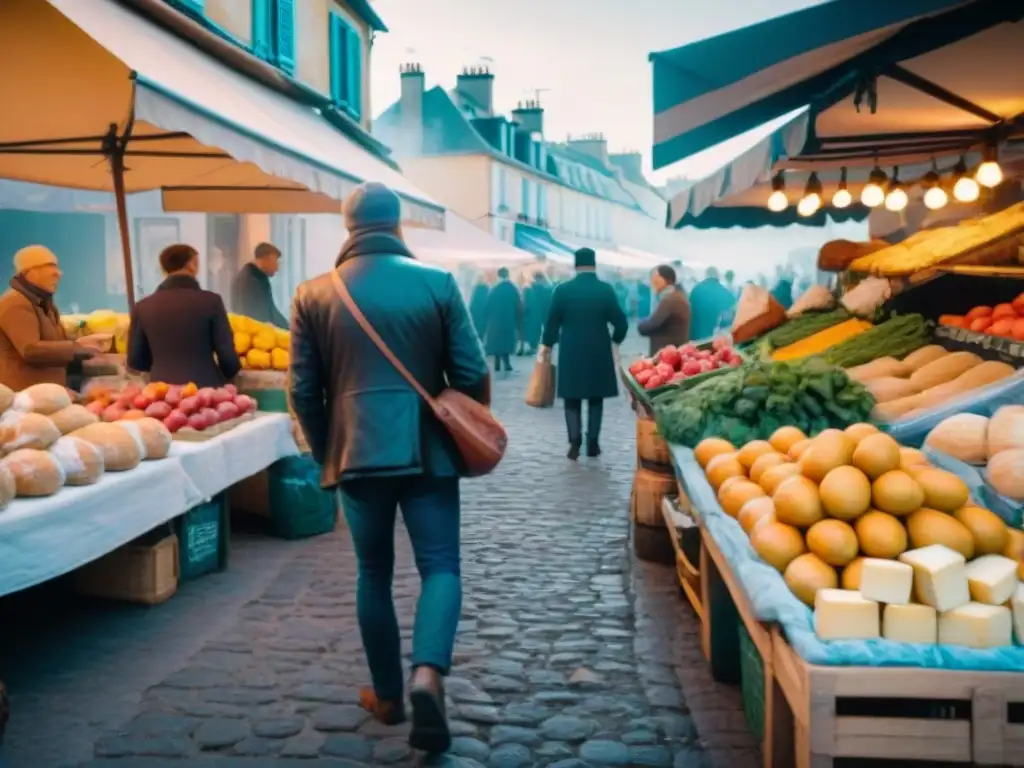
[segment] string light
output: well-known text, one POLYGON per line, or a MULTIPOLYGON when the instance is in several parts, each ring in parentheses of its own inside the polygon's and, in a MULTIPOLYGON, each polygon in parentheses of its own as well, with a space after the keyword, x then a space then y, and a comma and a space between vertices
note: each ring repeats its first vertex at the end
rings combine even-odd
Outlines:
POLYGON ((841 170, 841 175, 838 187, 832 198, 832 206, 838 209, 844 209, 850 206, 853 200, 852 195, 848 190, 847 177, 847 170, 844 166, 841 170))
POLYGON ((804 196, 799 202, 797 208, 798 214, 804 217, 808 217, 813 215, 821 208, 822 202, 822 184, 816 172, 812 172, 805 188, 804 196))
POLYGON ((926 207, 931 210, 937 210, 945 207, 948 203, 948 195, 941 185, 941 179, 935 167, 921 179, 921 185, 926 189, 923 200, 926 207))
POLYGON ((899 212, 905 209, 909 201, 908 196, 899 179, 899 169, 895 166, 892 180, 890 184, 888 193, 885 198, 885 206, 887 210, 894 212, 899 212))
POLYGON ((976 171, 975 176, 976 181, 982 186, 989 188, 994 188, 1003 182, 1003 173, 996 156, 996 151, 994 147, 989 147, 986 151, 984 160, 976 171))
POLYGON ((887 181, 888 177, 877 165, 869 174, 868 182, 863 189, 861 193, 861 201, 866 207, 873 208, 880 206, 884 202, 886 195, 883 186, 887 181))
POLYGON ((956 200, 963 203, 971 203, 976 201, 980 195, 980 188, 978 182, 973 178, 967 175, 967 169, 965 159, 961 157, 954 169, 954 178, 956 179, 953 189, 953 195, 956 200))
POLYGON ((783 172, 779 171, 771 180, 772 192, 767 201, 767 206, 770 211, 777 213, 784 211, 788 207, 789 202, 785 192, 785 180, 783 172))

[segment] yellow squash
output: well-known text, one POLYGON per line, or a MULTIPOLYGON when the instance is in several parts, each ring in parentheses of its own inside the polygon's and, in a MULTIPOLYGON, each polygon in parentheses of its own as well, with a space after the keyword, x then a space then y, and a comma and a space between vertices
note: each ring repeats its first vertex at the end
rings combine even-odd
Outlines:
POLYGON ((772 356, 772 361, 785 361, 798 359, 821 353, 834 346, 872 328, 872 324, 866 321, 854 318, 826 329, 785 347, 776 350, 772 356))

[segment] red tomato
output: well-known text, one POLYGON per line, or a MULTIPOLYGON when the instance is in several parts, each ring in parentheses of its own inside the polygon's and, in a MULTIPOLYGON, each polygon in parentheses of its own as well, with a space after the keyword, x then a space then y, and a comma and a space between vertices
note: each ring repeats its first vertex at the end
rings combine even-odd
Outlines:
POLYGON ((939 325, 954 327, 965 327, 965 317, 960 315, 941 315, 938 320, 939 325))
POLYGON ((993 320, 997 320, 1004 317, 1016 318, 1017 312, 1010 303, 1002 303, 995 306, 992 313, 993 320))
POLYGON ((1024 293, 1022 293, 1015 298, 1011 304, 1014 308, 1018 315, 1024 317, 1024 293))
POLYGON ((653 368, 645 368, 637 373, 634 377, 638 384, 644 387, 647 383, 655 374, 653 368))
POLYGON ((680 366, 681 356, 677 348, 671 346, 667 346, 658 352, 658 358, 660 362, 671 366, 673 370, 678 370, 680 366))
POLYGON ((1015 340, 1024 341, 1024 316, 1014 321, 1011 331, 1011 335, 1015 340))
POLYGON ((645 390, 651 390, 663 386, 665 382, 664 378, 657 374, 655 374, 649 378, 644 386, 645 390))
POLYGON ((970 321, 969 329, 972 331, 985 333, 992 323, 992 320, 990 316, 978 316, 970 321))
POLYGON ((968 321, 972 321, 978 318, 991 316, 992 312, 992 308, 987 306, 979 306, 970 310, 965 316, 968 321))
POLYGON ((987 328, 986 332, 991 335, 998 336, 1010 336, 1014 325, 1016 321, 1015 315, 1013 318, 1007 317, 1002 317, 994 322, 987 328))

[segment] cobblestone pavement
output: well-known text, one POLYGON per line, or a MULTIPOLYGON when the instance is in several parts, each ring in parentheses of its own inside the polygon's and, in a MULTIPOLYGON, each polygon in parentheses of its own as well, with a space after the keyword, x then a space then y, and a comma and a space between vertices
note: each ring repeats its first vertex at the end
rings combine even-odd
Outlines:
MULTIPOLYGON (((453 751, 433 764, 515 768, 521 766, 755 766, 759 760, 742 715, 738 691, 712 683, 699 648, 697 622, 678 594, 672 569, 633 561, 628 540, 627 502, 634 460, 633 418, 624 399, 608 403, 601 459, 567 463, 561 410, 529 410, 521 402, 530 361, 523 360, 509 380, 496 382, 496 409, 510 430, 510 452, 497 474, 464 484, 464 609, 448 693, 455 737, 453 751)), ((81 602, 21 636, 17 664, 6 648, 0 664, 15 701, 7 748, 11 768, 81 765, 102 767, 227 764, 231 768, 263 768, 316 757, 315 766, 418 764, 405 742, 406 727, 382 727, 357 707, 357 688, 368 680, 355 618, 355 563, 346 531, 296 544, 258 538, 241 540, 229 571, 185 585, 170 603, 148 610, 81 602)), ((407 645, 419 583, 401 530, 394 592, 407 645)))

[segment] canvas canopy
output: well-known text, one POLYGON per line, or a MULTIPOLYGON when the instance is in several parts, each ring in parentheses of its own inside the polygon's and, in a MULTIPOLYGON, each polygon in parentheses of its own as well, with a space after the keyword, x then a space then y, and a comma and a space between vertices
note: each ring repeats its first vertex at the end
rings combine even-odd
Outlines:
POLYGON ((490 235, 449 211, 445 214, 445 231, 431 230, 421 228, 405 230, 403 236, 409 248, 419 259, 451 269, 464 266, 470 267, 493 268, 504 266, 513 267, 521 264, 536 263, 536 258, 534 254, 509 245, 490 235))

